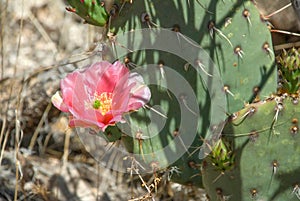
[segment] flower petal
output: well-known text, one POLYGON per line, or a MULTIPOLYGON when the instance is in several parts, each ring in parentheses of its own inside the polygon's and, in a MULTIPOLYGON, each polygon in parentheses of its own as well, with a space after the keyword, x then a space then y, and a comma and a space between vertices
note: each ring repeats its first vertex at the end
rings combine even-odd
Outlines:
POLYGON ((55 107, 64 112, 69 112, 68 106, 64 103, 62 98, 59 92, 58 91, 51 97, 51 101, 55 107))
POLYGON ((144 105, 149 102, 149 101, 151 97, 151 93, 149 87, 146 85, 145 84, 143 77, 137 73, 131 73, 129 77, 129 84, 134 83, 135 83, 134 87, 131 89, 130 93, 132 94, 129 101, 128 106, 129 109, 132 110, 136 110, 144 105))
POLYGON ((96 131, 98 132, 100 130, 104 131, 107 126, 107 125, 104 124, 100 125, 100 126, 93 123, 90 123, 84 120, 78 119, 77 119, 70 117, 69 120, 69 126, 72 128, 80 127, 87 128, 91 128, 96 131))
POLYGON ((107 62, 104 63, 106 64, 98 63, 94 64, 93 67, 97 67, 102 69, 101 72, 97 72, 97 76, 98 76, 94 83, 95 86, 95 83, 97 87, 96 90, 98 93, 107 92, 112 92, 115 88, 118 82, 122 79, 128 77, 129 73, 128 74, 129 70, 126 67, 126 66, 122 64, 118 61, 117 61, 113 64, 111 64, 107 62))
MULTIPOLYGON (((102 78, 103 75, 111 68, 112 64, 106 61, 100 61, 102 62, 97 62, 87 67, 82 74, 84 78, 86 86, 88 86, 91 91, 90 93, 93 93, 98 90, 97 89, 98 84, 100 84, 99 82, 102 78)), ((115 85, 115 83, 111 83, 116 81, 110 79, 110 83, 109 84, 115 85)))
POLYGON ((83 105, 77 103, 81 101, 79 100, 87 99, 87 95, 82 77, 82 74, 78 71, 74 71, 74 72, 67 75, 66 78, 61 81, 61 88, 62 96, 64 103, 70 107, 70 108, 77 105, 78 106, 83 105))
POLYGON ((130 92, 134 84, 134 83, 127 87, 128 83, 126 80, 126 84, 122 82, 122 83, 117 86, 113 93, 112 106, 113 116, 116 116, 121 113, 127 112, 129 111, 128 108, 130 97, 131 96, 130 92))

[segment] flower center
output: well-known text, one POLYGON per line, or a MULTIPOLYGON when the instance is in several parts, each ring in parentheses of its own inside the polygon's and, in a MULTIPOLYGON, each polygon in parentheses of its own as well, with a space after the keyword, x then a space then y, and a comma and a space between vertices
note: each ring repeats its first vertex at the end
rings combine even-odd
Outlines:
POLYGON ((92 108, 96 110, 100 111, 101 114, 104 115, 108 112, 111 111, 112 107, 112 93, 106 92, 104 92, 99 95, 96 93, 95 93, 93 98, 90 104, 92 104, 92 108))
POLYGON ((99 109, 101 105, 102 105, 100 100, 95 100, 93 104, 93 108, 95 109, 99 109))

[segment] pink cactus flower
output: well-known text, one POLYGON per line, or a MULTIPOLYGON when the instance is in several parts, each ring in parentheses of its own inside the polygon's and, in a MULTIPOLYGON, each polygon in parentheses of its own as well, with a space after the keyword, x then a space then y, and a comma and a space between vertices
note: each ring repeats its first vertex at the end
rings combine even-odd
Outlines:
POLYGON ((60 110, 64 112, 70 113, 69 126, 72 127, 90 127, 95 129, 104 131, 110 125, 114 125, 118 122, 124 122, 122 115, 128 112, 137 110, 146 104, 149 100, 151 96, 150 90, 145 84, 142 76, 137 73, 130 73, 127 67, 118 61, 112 64, 106 61, 102 61, 91 65, 82 71, 75 71, 69 74, 61 82, 61 92, 57 92, 52 98, 52 104, 60 110))

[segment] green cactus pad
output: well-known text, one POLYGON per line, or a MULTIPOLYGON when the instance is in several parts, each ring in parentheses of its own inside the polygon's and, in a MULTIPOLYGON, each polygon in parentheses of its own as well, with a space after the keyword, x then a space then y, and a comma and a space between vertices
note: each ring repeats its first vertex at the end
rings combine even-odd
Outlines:
MULTIPOLYGON (((177 1, 164 1, 154 0, 149 2, 145 1, 135 1, 125 4, 117 17, 113 19, 109 31, 115 34, 119 34, 125 32, 150 27, 154 32, 156 28, 164 28, 176 31, 190 38, 201 46, 209 55, 217 66, 222 78, 227 94, 227 108, 230 113, 240 110, 245 102, 250 102, 254 100, 257 94, 261 97, 269 96, 271 93, 276 91, 277 84, 276 77, 276 69, 274 63, 274 57, 272 47, 271 37, 268 29, 260 19, 260 15, 251 1, 212 1, 208 0, 198 1, 189 1, 185 0, 177 1)), ((159 58, 168 63, 169 62, 162 56, 159 58)), ((128 41, 119 41, 123 44, 127 45, 128 41)), ((181 63, 175 67, 182 68, 181 63)), ((143 60, 143 64, 151 62, 143 60)))
POLYGON ((97 133, 97 135, 103 138, 108 142, 115 142, 121 139, 122 135, 122 133, 118 128, 117 126, 108 126, 105 130, 105 132, 101 132, 97 133))
POLYGON ((261 200, 266 201, 299 200, 300 194, 300 190, 299 186, 300 182, 300 165, 299 161, 300 149, 299 122, 300 116, 299 98, 274 97, 265 101, 249 105, 242 110, 234 114, 223 131, 222 140, 230 145, 230 150, 234 156, 233 168, 229 170, 222 170, 213 163, 212 164, 211 154, 204 160, 202 170, 203 183, 211 200, 221 200, 244 201, 261 200))
MULTIPOLYGON (((129 68, 141 74, 150 86, 152 97, 147 108, 127 115, 127 124, 120 125, 120 130, 124 133, 122 140, 128 151, 136 156, 145 167, 155 169, 164 168, 169 169, 178 168, 178 174, 173 174, 171 179, 176 182, 201 186, 200 165, 204 156, 201 147, 204 139, 211 139, 220 133, 227 112, 231 113, 240 110, 246 102, 250 102, 257 98, 269 95, 276 90, 277 82, 269 30, 261 20, 255 6, 249 1, 189 1, 185 0, 175 1, 154 1, 135 1, 131 4, 116 1, 120 8, 120 12, 111 21, 109 29, 109 42, 112 46, 112 52, 115 58, 125 62, 129 68), (193 93, 188 92, 186 88, 190 88, 193 93), (169 37, 163 37, 164 33, 169 37), (166 34, 167 29, 170 33, 166 34)), ((231 169, 232 156, 228 153, 221 162, 225 169, 231 169)))
POLYGON ((68 0, 68 3, 73 7, 67 7, 66 9, 71 12, 75 13, 84 19, 86 23, 87 23, 98 26, 104 26, 106 25, 109 18, 109 15, 106 10, 103 2, 99 0, 68 0))

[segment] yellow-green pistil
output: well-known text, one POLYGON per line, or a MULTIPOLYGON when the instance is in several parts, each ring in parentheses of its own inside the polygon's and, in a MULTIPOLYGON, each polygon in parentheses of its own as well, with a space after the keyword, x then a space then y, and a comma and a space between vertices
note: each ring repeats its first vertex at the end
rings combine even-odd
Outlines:
POLYGON ((100 108, 102 104, 101 105, 101 101, 96 99, 93 104, 93 108, 95 109, 99 109, 100 108))

